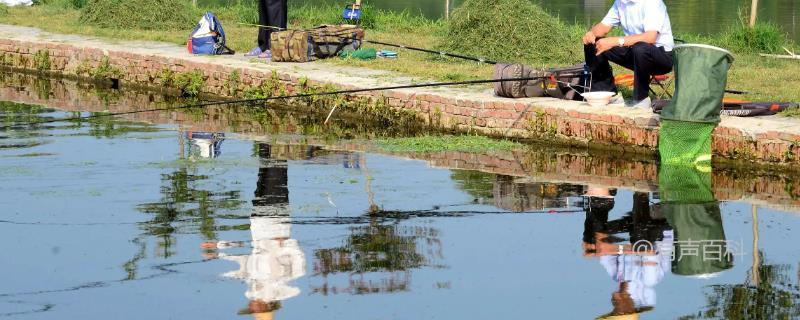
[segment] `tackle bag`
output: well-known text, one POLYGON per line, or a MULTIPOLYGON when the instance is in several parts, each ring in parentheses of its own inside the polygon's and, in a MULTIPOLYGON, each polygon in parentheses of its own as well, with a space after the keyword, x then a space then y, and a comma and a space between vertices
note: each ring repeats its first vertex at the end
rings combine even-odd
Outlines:
POLYGON ((270 36, 270 50, 272 54, 271 60, 275 62, 307 62, 313 60, 313 52, 310 43, 310 35, 308 31, 302 30, 286 30, 284 31, 272 32, 270 36))
MULTIPOLYGON (((530 80, 520 80, 497 82, 494 85, 494 91, 497 96, 513 98, 540 97, 545 95, 544 78, 530 80)), ((545 73, 521 64, 511 64, 499 63, 495 65, 493 80, 531 78, 544 77, 545 73)))
POLYGON ((196 26, 193 30, 187 42, 187 49, 189 53, 194 54, 220 55, 223 54, 234 54, 235 52, 226 46, 226 37, 222 25, 216 16, 211 12, 206 12, 201 18, 196 26))
POLYGON ((361 27, 353 25, 324 25, 308 30, 311 36, 311 42, 315 57, 321 59, 337 56, 342 52, 354 51, 359 49, 364 37, 364 31, 361 27))
POLYGON ((318 27, 304 30, 288 30, 271 33, 270 46, 272 54, 272 61, 281 62, 305 62, 337 56, 341 53, 354 51, 359 49, 363 40, 364 34, 364 30, 360 27, 353 25, 323 25, 318 27))
POLYGON ((504 81, 495 83, 494 91, 497 96, 513 98, 540 97, 552 97, 561 99, 574 100, 582 99, 580 95, 588 84, 588 72, 583 63, 572 67, 551 69, 544 71, 520 64, 513 64, 499 63, 495 65, 494 74, 494 80, 526 78, 535 78, 527 80, 504 81))

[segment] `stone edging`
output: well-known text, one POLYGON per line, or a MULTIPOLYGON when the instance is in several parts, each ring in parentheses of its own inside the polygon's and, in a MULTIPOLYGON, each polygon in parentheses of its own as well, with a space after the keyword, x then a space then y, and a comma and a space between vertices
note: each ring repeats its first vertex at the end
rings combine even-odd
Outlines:
MULTIPOLYGON (((408 84, 415 81, 389 72, 336 66, 318 63, 297 64, 291 63, 256 63, 241 57, 221 56, 213 57, 188 55, 182 47, 171 44, 147 42, 109 42, 86 37, 52 34, 29 28, 0 25, 0 65, 12 68, 82 77, 100 77, 118 79, 123 86, 131 84, 155 87, 195 84, 200 92, 223 96, 233 96, 255 88, 268 88, 271 94, 300 92, 309 88, 331 87, 341 89, 365 88, 408 84)), ((509 99, 494 97, 486 87, 449 88, 396 90, 359 94, 348 99, 364 99, 408 111, 430 125, 465 132, 474 132, 494 136, 554 141, 565 144, 650 153, 657 149, 659 118, 649 112, 620 107, 592 108, 581 103, 547 98, 525 99, 509 99)), ((788 165, 800 163, 800 121, 790 119, 725 117, 714 133, 714 155, 727 159, 735 159, 769 164, 788 165)))

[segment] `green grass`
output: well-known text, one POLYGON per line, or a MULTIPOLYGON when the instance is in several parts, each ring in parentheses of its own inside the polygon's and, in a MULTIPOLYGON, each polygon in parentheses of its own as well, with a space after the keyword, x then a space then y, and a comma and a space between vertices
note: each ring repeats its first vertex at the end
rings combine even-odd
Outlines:
POLYGON ((465 0, 453 13, 447 29, 446 35, 441 41, 444 48, 461 53, 488 58, 497 61, 511 61, 537 65, 544 64, 572 64, 582 59, 583 48, 579 43, 581 31, 578 35, 566 24, 528 0, 465 0))
MULTIPOLYGON (((194 9, 184 0, 89 0, 81 10, 80 21, 86 24, 104 28, 119 29, 160 30, 191 30, 192 26, 196 21, 199 11, 194 9)), ((74 3, 74 8, 82 5, 75 4, 74 3)))
POLYGON ((523 146, 515 141, 494 139, 483 136, 461 135, 451 136, 447 134, 442 136, 427 136, 404 138, 395 138, 378 140, 377 145, 382 151, 393 152, 429 153, 447 151, 474 152, 509 151, 521 148, 523 146))

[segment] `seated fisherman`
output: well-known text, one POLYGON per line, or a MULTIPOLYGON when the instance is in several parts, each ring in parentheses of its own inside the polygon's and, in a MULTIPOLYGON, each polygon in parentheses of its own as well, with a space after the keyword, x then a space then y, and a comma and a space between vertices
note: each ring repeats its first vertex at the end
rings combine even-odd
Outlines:
MULTIPOLYGON (((651 76, 671 72, 673 65, 672 50, 674 43, 669 16, 663 0, 616 0, 603 21, 593 26, 583 37, 585 59, 592 76, 592 91, 608 91, 617 92, 609 60, 634 71, 634 89, 632 106, 637 107, 650 108, 649 87, 651 76), (620 25, 625 35, 621 37, 606 37, 612 28, 620 25)), ((623 100, 619 94, 611 102, 620 104, 623 100)))

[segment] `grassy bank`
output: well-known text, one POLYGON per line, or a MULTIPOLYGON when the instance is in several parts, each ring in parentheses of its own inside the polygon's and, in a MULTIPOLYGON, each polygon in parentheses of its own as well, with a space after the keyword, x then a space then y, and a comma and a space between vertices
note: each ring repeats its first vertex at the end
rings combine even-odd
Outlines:
MULTIPOLYGON (((763 25, 753 30, 740 26, 733 26, 722 34, 711 36, 677 35, 692 42, 707 43, 730 49, 735 53, 737 59, 730 72, 728 88, 752 92, 742 98, 758 100, 800 101, 800 62, 759 57, 758 52, 779 51, 781 46, 790 45, 775 26, 763 25)), ((51 0, 31 7, 0 8, 4 23, 40 28, 50 32, 91 35, 117 40, 151 40, 183 44, 193 26, 188 24, 183 28, 158 28, 146 30, 131 27, 119 28, 100 27, 87 22, 79 7, 87 5, 84 0, 51 0)), ((430 20, 405 12, 391 12, 366 8, 364 25, 368 28, 367 39, 430 48, 457 48, 460 40, 453 37, 460 34, 452 21, 430 20)), ((489 78, 493 71, 489 65, 441 57, 425 53, 386 48, 400 52, 400 58, 395 60, 383 59, 364 61, 333 59, 323 62, 395 71, 406 74, 439 80, 455 80, 489 78)), ((204 10, 213 10, 224 23, 230 46, 240 53, 254 47, 257 28, 237 24, 258 22, 254 3, 241 2, 237 5, 221 8, 188 8, 190 16, 199 18, 204 10)), ((563 53, 543 59, 540 47, 535 50, 520 49, 516 61, 536 65, 564 65, 580 62, 583 55, 574 49, 586 27, 559 23, 556 27, 564 45, 549 42, 545 50, 555 50, 563 53)), ((340 20, 341 6, 322 7, 294 6, 290 1, 289 18, 291 28, 306 27, 327 23, 335 23, 340 20)), ((491 29, 497 26, 491 26, 485 30, 475 32, 496 32, 495 36, 502 40, 506 33, 491 29)), ((461 16, 476 19, 471 15, 461 12, 461 16)), ((471 28, 470 23, 462 23, 462 28, 471 28)), ((484 52, 478 48, 472 54, 484 52)), ((481 41, 471 39, 462 43, 481 41)), ((454 20, 460 15, 456 11, 454 20)))

